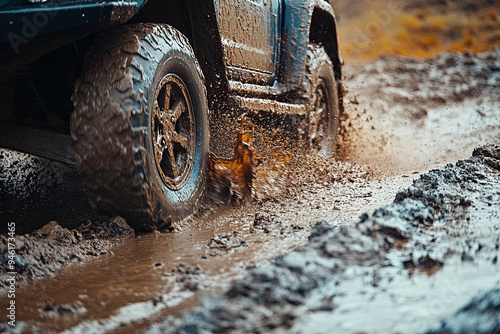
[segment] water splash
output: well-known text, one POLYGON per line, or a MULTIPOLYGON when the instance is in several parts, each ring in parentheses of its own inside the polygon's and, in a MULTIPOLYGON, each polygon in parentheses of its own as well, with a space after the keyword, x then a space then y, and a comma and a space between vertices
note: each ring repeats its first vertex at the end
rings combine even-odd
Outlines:
POLYGON ((209 200, 219 204, 227 204, 240 203, 251 196, 255 174, 255 169, 258 164, 259 159, 256 159, 255 150, 253 144, 252 137, 254 130, 254 124, 243 115, 241 122, 241 126, 239 131, 232 159, 219 158, 214 153, 210 153, 209 161, 210 169, 209 173, 208 196, 209 200))

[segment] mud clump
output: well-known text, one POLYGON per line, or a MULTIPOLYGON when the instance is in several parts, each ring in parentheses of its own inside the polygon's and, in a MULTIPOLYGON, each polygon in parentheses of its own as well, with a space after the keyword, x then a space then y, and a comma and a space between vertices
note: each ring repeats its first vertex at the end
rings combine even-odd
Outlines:
POLYGON ((82 182, 76 170, 68 165, 50 160, 0 148, 0 233, 7 233, 7 223, 15 223, 17 234, 30 233, 51 221, 57 221, 61 226, 69 229, 76 228, 89 219, 93 220, 106 220, 106 216, 99 215, 93 210, 85 192, 82 182))
POLYGON ((259 212, 261 213, 256 213, 255 216, 252 231, 253 233, 257 233, 261 231, 265 232, 266 233, 271 233, 271 232, 275 226, 279 224, 279 222, 275 221, 276 216, 275 215, 263 212, 259 212))
POLYGON ((449 334, 447 333, 462 334, 474 333, 479 334, 500 333, 500 287, 489 291, 482 295, 473 299, 471 302, 457 312, 449 319, 443 321, 439 328, 428 332, 427 334, 449 334))
MULTIPOLYGON (((205 281, 209 275, 200 265, 193 266, 183 263, 181 263, 175 267, 177 268, 172 269, 170 273, 166 273, 162 275, 163 279, 171 282, 181 286, 181 290, 196 291, 205 289, 206 285, 205 281)), ((156 302, 160 302, 162 299, 156 300, 155 298, 156 302)))
POLYGON ((241 233, 237 231, 233 232, 235 233, 221 235, 217 234, 212 237, 206 249, 205 255, 202 257, 213 256, 219 256, 234 252, 236 250, 248 247, 247 242, 240 237, 241 233))
MULTIPOLYGON (((232 332, 265 333, 279 328, 295 333, 339 331, 353 333, 380 329, 387 332, 490 333, 497 329, 500 312, 498 305, 498 279, 495 259, 500 255, 500 218, 496 204, 500 202, 500 170, 491 166, 500 162, 499 145, 488 145, 474 151, 474 155, 470 158, 423 175, 408 189, 399 193, 393 204, 364 215, 356 225, 335 227, 330 224, 320 223, 315 227, 306 246, 289 254, 277 258, 270 264, 255 269, 244 280, 239 280, 220 298, 205 298, 202 305, 176 320, 168 319, 163 324, 153 325, 148 332, 182 333, 203 331, 209 333, 232 332), (422 326, 420 310, 434 301, 442 283, 451 279, 446 273, 449 266, 452 277, 468 277, 460 283, 467 284, 469 297, 471 288, 478 293, 467 307, 460 308, 468 298, 459 293, 454 294, 453 303, 446 307, 457 310, 454 316, 442 309, 432 317, 441 317, 441 327, 437 327, 438 320, 422 326), (361 323, 354 319, 364 318, 363 311, 368 312, 398 312, 396 316, 389 318, 382 316, 368 317, 361 323), (471 278, 467 265, 471 261, 483 274, 471 278), (415 303, 411 313, 404 313, 405 299, 415 303), (457 328, 455 319, 469 319, 465 325, 457 328), (423 281, 428 282, 425 289, 415 289, 414 285, 423 281), (480 290, 495 287, 488 293, 480 295, 480 290), (397 298, 388 304, 376 301, 397 298), (480 318, 487 321, 483 327, 480 318)), ((273 217, 261 217, 256 220, 259 227, 273 217)))
POLYGON ((7 272, 15 272, 15 280, 18 285, 26 281, 48 276, 54 276, 55 270, 74 262, 79 262, 91 257, 97 257, 106 253, 109 249, 135 234, 122 217, 116 217, 106 221, 96 222, 88 222, 75 229, 69 229, 62 227, 54 221, 29 234, 15 236, 16 252, 14 270, 9 266, 8 247, 8 237, 0 235, 0 252, 2 256, 0 260, 0 290, 7 290, 9 286, 7 272))
POLYGON ((271 235, 275 237, 282 237, 291 234, 295 232, 304 230, 306 227, 298 224, 288 223, 280 220, 275 214, 263 211, 264 212, 257 212, 255 215, 253 225, 249 231, 254 234, 263 233, 271 235))
POLYGON ((97 223, 92 223, 90 220, 78 227, 78 231, 81 233, 83 238, 88 240, 97 239, 102 239, 102 240, 118 238, 126 238, 130 237, 134 235, 134 231, 126 222, 123 218, 119 217, 115 217, 115 218, 97 223))
POLYGON ((80 301, 75 301, 77 302, 62 304, 58 303, 48 302, 40 309, 40 314, 42 318, 56 318, 60 316, 65 316, 77 314, 82 314, 87 312, 87 310, 80 301))

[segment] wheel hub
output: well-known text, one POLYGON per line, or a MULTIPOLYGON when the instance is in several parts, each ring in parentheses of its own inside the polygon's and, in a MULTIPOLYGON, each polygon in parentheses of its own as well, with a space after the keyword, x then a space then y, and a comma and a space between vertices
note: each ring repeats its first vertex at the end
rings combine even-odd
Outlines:
POLYGON ((181 188, 188 179, 193 166, 195 150, 196 131, 195 126, 193 109, 188 90, 181 78, 174 74, 167 74, 162 80, 157 90, 154 102, 153 113, 152 117, 153 147, 156 165, 163 182, 172 190, 177 190, 181 188))

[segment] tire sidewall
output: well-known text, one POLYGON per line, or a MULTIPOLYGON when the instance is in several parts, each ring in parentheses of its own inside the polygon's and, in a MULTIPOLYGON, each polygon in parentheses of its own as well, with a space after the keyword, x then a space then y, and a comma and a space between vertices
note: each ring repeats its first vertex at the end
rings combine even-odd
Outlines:
MULTIPOLYGON (((327 105, 328 110, 326 115, 327 121, 326 127, 327 137, 322 143, 320 151, 328 156, 334 153, 336 146, 337 138, 339 131, 339 124, 340 114, 338 96, 338 89, 333 67, 331 60, 322 58, 317 59, 318 55, 325 56, 327 55, 323 48, 320 53, 317 49, 313 53, 316 57, 309 58, 308 70, 310 77, 305 79, 308 84, 307 88, 307 97, 308 125, 310 122, 310 114, 314 109, 315 95, 319 85, 323 82, 325 89, 327 105)), ((320 48, 317 45, 311 48, 320 48)), ((311 134, 307 135, 309 139, 311 134)))
MULTIPOLYGON (((326 89, 327 99, 327 105, 328 111, 326 116, 327 120, 327 129, 328 136, 324 144, 327 146, 326 151, 327 154, 332 154, 334 150, 339 127, 339 117, 337 84, 335 80, 333 68, 329 68, 328 63, 323 63, 320 69, 318 84, 319 84, 321 79, 322 80, 326 89)), ((315 92, 317 86, 314 91, 315 92)))
POLYGON ((179 46, 175 44, 171 47, 165 46, 168 50, 157 64, 153 79, 148 90, 142 124, 148 130, 142 139, 143 145, 146 151, 146 160, 144 164, 145 179, 149 184, 156 200, 157 210, 160 216, 168 214, 172 220, 180 219, 193 212, 204 191, 206 180, 206 173, 208 157, 208 110, 203 80, 198 74, 197 65, 192 59, 190 54, 186 52, 179 46), (156 166, 152 138, 153 134, 152 119, 154 104, 158 87, 162 80, 167 74, 175 74, 181 78, 187 88, 193 108, 196 143, 192 169, 185 184, 179 190, 172 190, 164 183, 156 166))

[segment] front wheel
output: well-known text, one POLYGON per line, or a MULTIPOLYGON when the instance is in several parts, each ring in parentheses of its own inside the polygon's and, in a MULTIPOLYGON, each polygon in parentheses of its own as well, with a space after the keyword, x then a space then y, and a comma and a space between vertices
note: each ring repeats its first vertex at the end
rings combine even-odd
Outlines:
POLYGON ((335 152, 339 126, 340 113, 338 91, 338 86, 335 76, 333 65, 329 57, 324 48, 315 44, 309 44, 308 47, 306 69, 306 76, 304 80, 303 97, 306 102, 307 114, 307 128, 306 126, 307 139, 310 150, 324 156, 330 156, 335 152))
POLYGON ((207 175, 209 134, 208 109, 203 75, 186 37, 168 25, 138 24, 124 27, 101 36, 90 49, 85 61, 83 72, 75 87, 73 98, 75 109, 71 119, 71 130, 74 141, 77 167, 85 185, 91 202, 101 211, 112 214, 120 214, 136 229, 144 230, 162 229, 189 215, 196 209, 205 189, 207 175))

